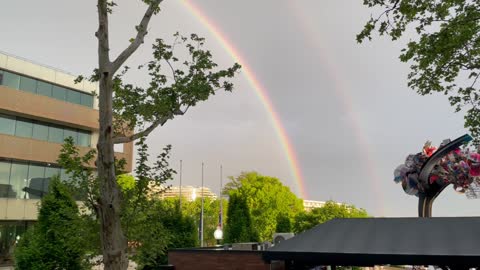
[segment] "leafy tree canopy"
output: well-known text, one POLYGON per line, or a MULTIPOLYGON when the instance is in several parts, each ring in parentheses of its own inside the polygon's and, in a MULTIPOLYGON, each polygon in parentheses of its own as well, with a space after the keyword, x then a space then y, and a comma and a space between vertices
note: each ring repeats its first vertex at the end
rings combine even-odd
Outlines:
POLYGON ((227 222, 225 227, 224 238, 224 242, 229 243, 254 242, 259 240, 257 232, 253 225, 249 207, 246 198, 241 196, 237 194, 231 194, 229 202, 228 212, 227 217, 227 222))
POLYGON ((137 244, 135 250, 133 258, 139 265, 140 269, 158 269, 159 265, 164 265, 168 263, 167 250, 175 248, 181 248, 194 247, 198 246, 198 232, 193 217, 184 215, 177 206, 166 201, 154 200, 151 205, 147 210, 143 210, 130 225, 128 237, 131 243, 137 244))
POLYGON ((312 228, 319 224, 323 223, 332 219, 339 218, 364 218, 368 217, 367 212, 363 209, 359 209, 353 206, 342 204, 337 203, 333 201, 327 201, 323 207, 313 209, 309 212, 303 212, 296 216, 295 219, 293 228, 295 233, 300 233, 304 231, 312 228))
POLYGON ((279 214, 281 215, 277 216, 277 221, 276 230, 274 230, 278 233, 286 233, 291 232, 293 231, 291 217, 288 217, 290 216, 279 214))
POLYGON ((224 192, 231 196, 235 195, 246 199, 249 208, 251 212, 253 226, 257 229, 260 241, 272 240, 272 236, 276 232, 277 218, 280 214, 291 218, 303 210, 303 201, 290 191, 288 187, 283 185, 279 179, 272 177, 261 175, 255 172, 249 172, 243 173, 239 176, 230 178, 231 182, 226 184, 224 192))
MULTIPOLYGON (((193 33, 187 37, 175 32, 171 44, 162 39, 157 38, 152 46, 152 59, 146 63, 135 68, 148 74, 149 80, 146 87, 128 82, 124 77, 132 67, 124 66, 112 79, 112 86, 113 94, 112 105, 114 133, 113 144, 130 142, 148 136, 153 130, 178 116, 184 115, 188 110, 211 97, 221 90, 231 92, 234 86, 229 80, 233 78, 242 67, 237 63, 226 69, 218 69, 218 65, 213 61, 211 51, 204 49, 205 39, 193 33), (185 53, 189 55, 188 59, 183 61, 174 55, 185 53)), ((89 81, 96 82, 100 80, 101 76, 98 69, 95 69, 92 76, 88 77, 89 81)), ((80 82, 84 80, 84 76, 79 76, 75 81, 80 82)))
POLYGON ((86 230, 85 224, 80 217, 77 205, 73 199, 71 194, 67 187, 61 183, 57 176, 50 182, 49 193, 42 198, 38 218, 38 223, 25 234, 18 244, 15 250, 15 255, 16 269, 41 270, 68 269, 77 270, 88 269, 87 258, 86 254, 89 246, 88 238, 84 237, 86 230))
MULTIPOLYGON (((121 174, 123 160, 116 161, 118 170, 117 182, 122 193, 121 221, 128 241, 134 245, 140 244, 139 255, 133 257, 143 265, 164 258, 166 249, 170 246, 170 237, 173 233, 164 228, 160 214, 165 213, 166 218, 172 218, 172 211, 167 211, 165 207, 158 206, 158 202, 154 200, 155 194, 162 191, 161 185, 171 179, 175 171, 169 168, 168 160, 171 147, 167 145, 158 156, 153 165, 147 164, 149 159, 148 148, 143 138, 137 141, 137 165, 135 169, 136 178, 127 174, 121 174), (151 253, 146 252, 148 247, 152 248, 151 253)), ((67 138, 62 148, 58 163, 65 168, 70 180, 66 184, 72 193, 81 194, 90 215, 84 217, 87 223, 88 233, 84 236, 98 241, 90 241, 97 244, 97 248, 92 252, 98 252, 100 248, 99 227, 99 203, 100 197, 99 180, 91 165, 96 151, 92 150, 85 155, 81 154, 71 138, 67 138)), ((181 218, 180 223, 185 222, 181 218)))
POLYGON ((480 143, 480 95, 477 81, 480 75, 480 2, 468 0, 363 0, 364 4, 378 13, 367 22, 363 29, 357 36, 357 41, 362 42, 366 39, 371 40, 374 32, 388 36, 394 41, 406 35, 411 39, 401 53, 400 60, 411 64, 411 71, 408 77, 408 85, 422 95, 430 94, 437 92, 447 95, 451 105, 458 111, 465 110, 465 127, 469 128, 477 143, 480 143))
POLYGON ((135 187, 135 179, 132 175, 126 174, 122 174, 117 176, 117 182, 123 193, 133 190, 135 187))

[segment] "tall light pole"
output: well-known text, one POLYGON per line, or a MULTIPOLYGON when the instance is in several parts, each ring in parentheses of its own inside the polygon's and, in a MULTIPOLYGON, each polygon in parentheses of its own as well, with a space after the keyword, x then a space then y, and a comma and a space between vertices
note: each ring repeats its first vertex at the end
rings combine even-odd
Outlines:
POLYGON ((219 222, 217 228, 214 233, 214 238, 216 239, 217 243, 217 245, 220 245, 220 242, 223 238, 223 207, 222 196, 223 176, 223 168, 221 164, 220 166, 220 187, 219 200, 220 200, 219 204, 220 208, 219 215, 219 222))
POLYGON ((181 212, 181 208, 182 192, 182 160, 180 160, 179 178, 179 208, 181 212))
POLYGON ((204 233, 204 164, 202 161, 201 178, 201 208, 200 227, 200 242, 202 248, 204 245, 204 236, 203 231, 204 233))
POLYGON ((219 223, 220 229, 223 229, 223 202, 222 198, 223 180, 223 168, 221 164, 220 166, 220 194, 219 192, 220 206, 219 223))

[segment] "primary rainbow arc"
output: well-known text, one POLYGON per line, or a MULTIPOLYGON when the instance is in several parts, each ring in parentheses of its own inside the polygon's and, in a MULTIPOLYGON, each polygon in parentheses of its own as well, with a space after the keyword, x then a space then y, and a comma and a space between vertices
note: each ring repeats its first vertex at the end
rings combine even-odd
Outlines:
POLYGON ((291 142, 278 114, 275 109, 269 97, 267 91, 256 77, 245 59, 242 57, 240 52, 228 41, 226 37, 214 23, 196 6, 189 0, 181 1, 187 8, 208 30, 218 41, 228 54, 237 62, 242 65, 242 73, 245 77, 257 95, 264 106, 269 116, 278 139, 286 155, 287 160, 290 167, 292 175, 296 183, 299 194, 303 199, 307 199, 307 194, 300 166, 294 149, 291 142))

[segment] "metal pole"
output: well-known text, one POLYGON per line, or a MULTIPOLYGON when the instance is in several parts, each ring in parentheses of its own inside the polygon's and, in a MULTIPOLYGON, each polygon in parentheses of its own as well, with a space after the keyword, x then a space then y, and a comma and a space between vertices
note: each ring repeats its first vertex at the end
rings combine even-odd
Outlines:
POLYGON ((201 213, 200 232, 200 239, 201 247, 205 246, 204 245, 204 164, 202 161, 201 180, 202 182, 201 187, 201 213))
POLYGON ((180 166, 179 179, 180 177, 179 182, 180 182, 179 185, 179 208, 181 212, 181 208, 182 192, 182 160, 180 160, 180 166))
POLYGON ((223 179, 223 168, 221 164, 220 167, 220 191, 219 195, 220 203, 220 220, 219 225, 222 230, 223 228, 223 204, 222 197, 223 179))

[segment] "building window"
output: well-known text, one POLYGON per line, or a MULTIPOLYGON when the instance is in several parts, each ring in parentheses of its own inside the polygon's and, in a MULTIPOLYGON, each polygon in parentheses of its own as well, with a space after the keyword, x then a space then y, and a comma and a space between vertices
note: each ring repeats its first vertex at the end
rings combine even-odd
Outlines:
POLYGON ((65 181, 69 179, 70 176, 64 173, 65 170, 58 167, 51 166, 47 164, 31 163, 22 163, 14 161, 0 160, 0 198, 34 199, 41 199, 48 191, 50 181, 53 176, 63 176, 61 179, 65 181))
POLYGON ((69 90, 68 92, 67 90, 67 101, 71 103, 77 104, 81 104, 81 93, 76 91, 69 90))
MULTIPOLYGON (((61 169, 57 167, 55 167, 47 166, 45 169, 45 176, 46 178, 50 178, 54 176, 60 176, 61 169)), ((46 188, 44 185, 44 190, 48 190, 48 185, 46 188)))
POLYGON ((21 119, 17 118, 16 120, 15 135, 16 136, 20 137, 31 138, 32 136, 33 126, 32 122, 27 120, 28 119, 21 119))
POLYGON ((61 169, 57 167, 55 167, 47 166, 45 169, 45 177, 43 183, 43 189, 44 193, 46 193, 48 192, 49 184, 51 180, 52 177, 56 176, 60 176, 61 169))
POLYGON ((11 166, 10 162, 4 162, 0 161, 0 198, 4 198, 8 197, 9 192, 11 192, 11 187, 9 182, 10 176, 10 170, 11 166))
POLYGON ((0 85, 4 85, 10 88, 38 94, 54 98, 60 100, 93 108, 93 100, 94 96, 90 94, 59 86, 46 82, 25 76, 1 70, 0 71, 0 85))
POLYGON ((78 133, 78 144, 79 146, 90 147, 91 145, 91 134, 86 132, 80 131, 78 133))
POLYGON ((78 132, 74 130, 68 129, 64 129, 64 140, 68 138, 69 137, 71 137, 73 140, 74 144, 77 144, 78 142, 78 138, 77 136, 78 132))
POLYGON ((82 93, 81 96, 81 105, 83 105, 89 107, 93 107, 93 96, 88 94, 82 93))
POLYGON ((65 101, 66 99, 66 89, 62 87, 54 85, 52 91, 52 97, 59 100, 65 101))
POLYGON ((114 144, 114 152, 119 153, 124 153, 124 144, 114 144))
POLYGON ((64 141, 63 133, 63 129, 55 126, 49 126, 49 130, 48 141, 56 143, 63 143, 64 141))
POLYGON ((15 117, 4 115, 0 114, 0 133, 6 134, 9 135, 14 135, 15 133, 15 117))
MULTIPOLYGON (((44 190, 45 174, 45 166, 38 165, 34 165, 30 164, 29 167, 29 171, 28 178, 25 191, 26 199, 40 199, 45 194, 49 191, 48 190, 44 190)), ((48 185, 46 185, 47 187, 48 189, 48 185)))
POLYGON ((9 193, 7 197, 9 198, 26 199, 26 193, 24 190, 28 183, 28 164, 24 163, 19 163, 13 162, 11 167, 10 180, 11 190, 13 191, 9 192, 9 193))
POLYGON ((33 120, 0 114, 0 134, 14 135, 19 137, 30 138, 57 143, 63 143, 66 138, 71 137, 73 138, 74 144, 85 147, 91 147, 91 132, 83 130, 75 129, 33 120))
POLYGON ((19 75, 8 72, 4 72, 3 76, 2 85, 15 89, 19 89, 20 83, 20 77, 19 75))
POLYGON ((42 81, 38 81, 37 86, 37 94, 46 96, 51 97, 52 97, 52 90, 53 86, 50 84, 42 81))
POLYGON ((48 139, 49 128, 48 126, 41 123, 36 122, 34 123, 33 124, 33 131, 32 138, 39 140, 47 141, 48 139))
POLYGON ((24 91, 32 93, 36 93, 37 84, 37 80, 32 79, 28 77, 21 76, 20 79, 20 85, 19 89, 24 91))

